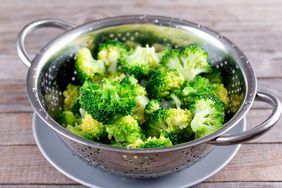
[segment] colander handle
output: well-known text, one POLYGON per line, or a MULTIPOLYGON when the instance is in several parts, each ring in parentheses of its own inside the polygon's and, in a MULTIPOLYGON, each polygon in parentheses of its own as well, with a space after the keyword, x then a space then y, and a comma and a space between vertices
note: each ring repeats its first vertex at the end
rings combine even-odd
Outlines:
POLYGON ((23 28, 18 35, 17 40, 17 51, 20 58, 24 64, 28 67, 32 66, 31 65, 31 59, 30 59, 25 47, 25 40, 27 35, 33 31, 40 28, 47 27, 51 27, 67 30, 74 28, 74 25, 73 25, 62 20, 54 19, 44 19, 40 20, 34 21, 30 23, 23 28))
POLYGON ((228 145, 244 143, 244 142, 252 140, 260 136, 265 133, 277 123, 281 115, 282 108, 279 100, 271 94, 263 92, 257 92, 255 99, 257 101, 259 101, 267 103, 271 105, 273 109, 271 115, 263 122, 257 126, 241 133, 226 135, 221 136, 209 142, 212 144, 219 145, 228 145))

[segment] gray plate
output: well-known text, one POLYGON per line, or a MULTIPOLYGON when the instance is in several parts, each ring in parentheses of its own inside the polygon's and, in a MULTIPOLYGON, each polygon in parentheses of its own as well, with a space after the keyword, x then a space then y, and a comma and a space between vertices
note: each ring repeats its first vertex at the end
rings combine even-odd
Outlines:
MULTIPOLYGON (((37 115, 33 115, 33 132, 35 140, 41 152, 44 156, 55 168, 68 177, 84 185, 91 187, 105 187, 109 188, 113 187, 118 188, 118 187, 125 188, 140 188, 149 187, 153 188, 186 187, 194 185, 203 181, 216 173, 224 167, 235 155, 239 149, 241 145, 227 146, 219 146, 212 150, 208 155, 192 166, 179 172, 164 177, 152 179, 134 179, 113 175, 95 168, 89 166, 79 158, 75 157, 59 138, 54 131, 47 126, 37 115)), ((235 133, 242 132, 246 127, 246 123, 244 119, 228 132, 231 133, 235 133)))

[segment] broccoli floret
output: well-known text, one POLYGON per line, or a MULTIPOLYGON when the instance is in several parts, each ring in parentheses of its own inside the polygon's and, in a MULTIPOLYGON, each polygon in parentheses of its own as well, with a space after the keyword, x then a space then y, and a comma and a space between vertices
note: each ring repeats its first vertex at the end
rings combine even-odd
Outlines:
POLYGON ((210 72, 211 70, 211 66, 208 62, 208 54, 199 47, 200 46, 194 45, 190 45, 184 49, 180 51, 171 49, 167 51, 163 58, 161 62, 161 64, 172 70, 176 70, 179 74, 183 76, 185 80, 193 80, 195 76, 201 73, 210 72))
POLYGON ((189 107, 189 106, 191 102, 196 96, 201 95, 206 95, 211 94, 213 93, 212 86, 207 78, 202 77, 200 76, 196 76, 193 81, 185 81, 182 88, 180 92, 177 93, 180 98, 181 98, 183 103, 185 107, 189 107))
POLYGON ((184 80, 182 76, 178 74, 178 72, 174 70, 169 70, 164 67, 159 67, 159 68, 153 71, 150 75, 146 84, 146 88, 150 97, 150 98, 157 99, 162 99, 167 97, 174 90, 176 90, 180 88, 184 82, 184 80))
POLYGON ((146 123, 147 132, 148 136, 154 137, 158 137, 161 135, 169 137, 173 144, 174 143, 180 143, 184 141, 179 139, 183 138, 182 133, 180 133, 186 131, 186 129, 189 129, 190 123, 192 119, 192 114, 189 110, 185 109, 179 109, 171 108, 169 109, 160 109, 155 112, 151 115, 149 119, 146 123))
POLYGON ((131 82, 129 77, 125 77, 122 81, 115 81, 104 78, 101 85, 96 84, 91 82, 85 82, 83 86, 81 87, 80 92, 80 103, 82 108, 87 112, 95 119, 105 124, 111 123, 117 116, 122 116, 129 115, 132 111, 136 104, 135 99, 137 95, 136 92, 136 86, 131 82))
POLYGON ((107 77, 109 80, 118 81, 124 80, 123 79, 127 76, 123 73, 117 72, 113 73, 109 73, 107 77))
POLYGON ((176 108, 181 108, 182 103, 183 103, 180 98, 181 97, 177 96, 177 91, 173 93, 170 95, 171 100, 172 99, 173 100, 170 102, 174 104, 176 108))
POLYGON ((72 125, 72 126, 76 125, 77 121, 77 119, 75 115, 74 116, 73 112, 69 111, 64 111, 59 115, 58 119, 58 123, 59 123, 64 127, 66 127, 68 125, 72 125))
POLYGON ((213 67, 211 72, 210 73, 206 73, 200 74, 204 77, 208 79, 209 79, 210 83, 223 83, 223 81, 222 74, 220 70, 214 67, 213 67))
POLYGON ((99 46, 98 59, 102 60, 106 63, 105 64, 107 67, 108 72, 117 72, 117 65, 118 59, 122 56, 126 55, 127 51, 127 48, 123 43, 114 41, 110 40, 112 41, 109 41, 100 45, 99 46))
POLYGON ((106 73, 106 69, 103 61, 101 60, 94 60, 89 49, 87 48, 82 48, 78 50, 76 59, 75 68, 76 71, 79 78, 82 82, 88 79, 90 79, 95 80, 97 76, 102 76, 106 73))
POLYGON ((190 141, 191 140, 193 140, 195 134, 194 133, 192 130, 191 126, 189 126, 181 130, 177 130, 169 132, 163 131, 161 132, 161 136, 165 137, 170 139, 173 144, 174 145, 179 144, 190 141))
POLYGON ((200 138, 208 135, 213 133, 219 129, 223 126, 224 118, 224 105, 218 98, 213 95, 202 95, 196 97, 190 107, 190 109, 193 114, 193 118, 191 122, 191 127, 192 129, 195 134, 196 138, 200 138))
POLYGON ((73 133, 74 134, 81 137, 88 139, 88 140, 92 140, 92 136, 88 134, 81 131, 82 130, 77 127, 71 126, 72 125, 67 125, 66 129, 73 133))
POLYGON ((79 103, 79 92, 80 86, 75 85, 71 84, 68 84, 65 91, 63 92, 64 100, 64 110, 71 111, 78 114, 80 106, 79 103))
POLYGON ((136 104, 136 105, 131 115, 133 115, 131 116, 139 122, 137 123, 143 124, 146 120, 144 112, 144 110, 149 101, 149 99, 145 96, 138 96, 135 98, 136 104))
POLYGON ((212 85, 212 90, 214 95, 224 103, 225 107, 225 109, 227 109, 229 101, 228 92, 226 88, 225 88, 223 84, 217 83, 213 84, 212 85))
POLYGON ((136 140, 133 144, 128 145, 128 148, 156 148, 171 147, 173 145, 171 141, 167 138, 162 136, 159 137, 161 138, 151 137, 148 138, 144 141, 140 139, 136 140))
POLYGON ((147 116, 152 114, 156 111, 160 109, 160 104, 158 100, 151 99, 153 100, 150 100, 146 106, 144 112, 146 116, 147 114, 147 116))
POLYGON ((212 87, 208 79, 204 78, 200 76, 196 76, 194 80, 192 81, 186 81, 183 86, 183 90, 182 91, 184 96, 195 95, 200 95, 211 94, 212 92, 212 87))
POLYGON ((141 124, 145 122, 144 109, 147 104, 149 101, 149 99, 147 97, 147 93, 144 87, 138 84, 138 80, 133 76, 126 76, 122 82, 122 83, 124 87, 123 88, 122 93, 126 94, 129 91, 133 92, 136 95, 135 100, 135 106, 130 114, 132 116, 141 124))
POLYGON ((93 140, 99 140, 103 139, 106 135, 105 125, 104 125, 100 122, 96 121, 98 120, 93 119, 91 115, 86 113, 81 121, 81 124, 79 126, 82 132, 89 135, 89 137, 93 140))
POLYGON ((127 116, 125 116, 119 119, 114 123, 112 124, 106 125, 106 130, 108 134, 108 138, 111 139, 114 137, 114 140, 119 143, 123 143, 130 144, 134 142, 138 139, 141 139, 143 135, 137 121, 132 117, 129 115, 127 116))
POLYGON ((132 53, 124 57, 119 59, 118 64, 120 66, 121 70, 127 73, 135 75, 136 78, 140 78, 148 75, 151 69, 152 69, 159 66, 159 59, 155 51, 154 47, 145 46, 147 47, 139 47, 138 45, 132 53))

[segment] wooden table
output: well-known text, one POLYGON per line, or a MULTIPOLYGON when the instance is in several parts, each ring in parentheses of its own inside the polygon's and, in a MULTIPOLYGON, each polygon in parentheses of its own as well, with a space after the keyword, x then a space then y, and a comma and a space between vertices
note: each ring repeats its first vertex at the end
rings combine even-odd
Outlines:
MULTIPOLYGON (((0 134, 0 187, 65 187, 69 188, 80 187, 77 183, 64 176, 49 164, 40 153, 33 139, 31 121, 33 112, 26 95, 25 80, 27 69, 18 58, 15 45, 16 35, 23 26, 29 22, 37 19, 49 17, 64 19, 76 24, 81 24, 93 20, 106 17, 128 14, 152 14, 178 17, 196 22, 214 29, 220 32, 234 42, 244 51, 251 61, 256 71, 258 79, 258 88, 271 92, 282 99, 282 1, 274 0, 254 0, 246 1, 242 0, 210 1, 180 1, 176 0, 154 1, 143 0, 135 1, 122 1, 106 0, 100 1, 86 0, 45 1, 31 0, 27 1, 13 0, 8 0, 0 2, 0 134)), ((243 145, 237 155, 223 170, 196 187, 200 188, 215 187, 282 187, 282 123, 281 119, 277 126, 267 134, 249 143, 243 145)), ((48 29, 37 31, 28 39, 28 48, 30 53, 34 54, 49 40, 60 32, 48 29)), ((252 127, 263 121, 270 112, 269 107, 256 103, 247 116, 248 127, 252 127)))

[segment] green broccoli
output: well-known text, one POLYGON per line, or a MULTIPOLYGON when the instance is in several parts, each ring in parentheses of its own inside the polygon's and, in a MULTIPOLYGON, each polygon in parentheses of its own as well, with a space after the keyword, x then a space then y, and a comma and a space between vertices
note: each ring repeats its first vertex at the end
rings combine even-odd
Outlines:
POLYGON ((123 80, 126 76, 124 73, 116 72, 112 72, 114 73, 109 73, 107 76, 108 79, 111 80, 115 81, 119 81, 123 80))
POLYGON ((211 134, 219 129, 223 126, 224 118, 224 105, 218 98, 213 95, 203 95, 195 97, 194 102, 190 105, 190 109, 193 114, 193 118, 191 122, 191 127, 193 131, 195 134, 196 138, 200 138, 208 135, 211 134))
POLYGON ((209 80, 211 84, 216 83, 223 83, 222 73, 221 73, 220 69, 218 69, 214 67, 213 66, 211 72, 207 73, 204 73, 200 75, 208 79, 209 79, 209 80))
POLYGON ((123 44, 124 43, 113 41, 112 40, 105 43, 100 44, 99 46, 98 59, 102 60, 106 63, 105 64, 107 67, 108 72, 117 72, 117 63, 119 58, 126 55, 127 51, 127 47, 123 44))
MULTIPOLYGON (((181 132, 186 132, 187 129, 187 133, 188 135, 191 119, 192 121, 192 114, 189 110, 185 109, 179 109, 171 108, 169 109, 160 109, 153 113, 150 117, 146 123, 146 127, 148 136, 154 137, 158 137, 161 135, 168 137, 169 137, 173 144, 174 143, 180 143, 183 141, 178 139, 184 138, 183 137, 181 132)), ((191 135, 190 133, 189 136, 191 135)))
POLYGON ((177 91, 173 92, 170 96, 171 100, 172 99, 171 103, 175 105, 176 108, 181 108, 181 106, 183 103, 179 96, 177 95, 177 91))
POLYGON ((133 110, 132 114, 131 114, 133 118, 137 120, 139 122, 137 123, 143 124, 146 120, 144 112, 144 110, 149 101, 149 99, 145 96, 137 96, 135 99, 136 105, 133 110))
POLYGON ((151 46, 142 47, 136 43, 130 42, 124 43, 112 41, 108 41, 97 45, 94 59, 89 48, 82 48, 78 50, 74 67, 80 82, 81 86, 68 84, 62 95, 46 94, 45 98, 48 109, 61 115, 53 117, 63 126, 74 134, 87 139, 104 143, 117 147, 137 148, 159 148, 168 147, 186 142, 212 134, 223 126, 225 118, 225 110, 228 116, 239 108, 244 95, 234 94, 229 94, 223 83, 222 73, 219 69, 208 63, 208 54, 198 46, 194 44, 178 49, 168 48, 161 44, 155 43, 151 46), (52 101, 56 98, 56 104, 52 101))
POLYGON ((108 134, 108 137, 110 140, 114 138, 115 141, 119 143, 128 144, 134 143, 137 139, 141 139, 143 136, 140 126, 139 127, 138 123, 132 116, 128 115, 119 119, 115 122, 112 124, 106 125, 106 130, 108 134))
POLYGON ((182 76, 178 74, 178 72, 174 70, 169 70, 164 67, 159 67, 151 73, 146 84, 146 88, 150 97, 150 98, 157 99, 162 99, 168 97, 171 92, 180 88, 184 82, 184 80, 182 76))
POLYGON ((171 147, 173 145, 171 141, 170 142, 169 138, 168 138, 161 136, 158 138, 154 137, 150 137, 148 138, 144 141, 140 139, 136 140, 133 144, 128 145, 128 148, 156 148, 171 147))
POLYGON ((133 74, 136 78, 140 78, 148 75, 151 69, 159 66, 159 59, 155 51, 154 47, 148 47, 150 46, 143 47, 139 47, 138 45, 134 51, 127 56, 124 57, 119 59, 118 64, 120 67, 120 69, 126 73, 133 74))
POLYGON ((64 100, 64 110, 71 111, 78 114, 80 106, 79 103, 79 92, 80 86, 75 85, 71 84, 68 84, 65 91, 63 92, 64 100))
POLYGON ((84 134, 88 134, 89 135, 88 137, 92 139, 90 140, 99 140, 103 139, 106 135, 106 132, 105 125, 104 125, 100 122, 96 121, 98 120, 93 119, 91 115, 87 113, 85 113, 84 117, 81 121, 81 125, 80 123, 79 127, 84 134))
POLYGON ((150 115, 154 113, 156 111, 160 109, 160 104, 158 100, 153 99, 151 100, 150 100, 146 106, 144 111, 145 115, 150 115))
POLYGON ((82 48, 78 50, 76 59, 75 68, 76 71, 79 78, 82 82, 88 79, 90 79, 95 80, 97 77, 102 76, 106 73, 106 69, 103 61, 101 60, 94 60, 89 49, 87 48, 82 48))
POLYGON ((177 94, 181 99, 185 107, 189 107, 189 106, 191 102, 196 96, 201 95, 206 95, 211 94, 213 93, 213 89, 208 79, 200 76, 196 76, 193 81, 185 81, 182 88, 181 89, 177 94))
POLYGON ((77 127, 69 125, 67 125, 66 129, 70 131, 71 132, 76 135, 84 138, 90 140, 92 140, 92 136, 88 134, 81 131, 82 130, 77 127))
POLYGON ((66 127, 68 125, 70 125, 75 126, 77 122, 77 118, 76 117, 73 113, 74 112, 68 111, 63 111, 59 116, 57 121, 63 126, 66 127))
POLYGON ((167 52, 163 57, 161 61, 161 64, 172 70, 176 70, 179 74, 183 76, 185 80, 193 80, 195 76, 201 73, 210 72, 212 70, 211 66, 208 62, 208 54, 199 47, 200 46, 194 45, 189 45, 189 46, 182 50, 175 50, 171 49, 167 51, 167 52))
POLYGON ((80 90, 80 103, 82 108, 87 112, 95 119, 105 124, 111 123, 116 117, 121 116, 129 115, 132 111, 136 104, 135 98, 137 97, 136 90, 136 86, 132 82, 129 77, 125 77, 122 81, 115 81, 104 78, 101 85, 91 82, 85 82, 80 90))
POLYGON ((212 90, 214 95, 224 103, 225 107, 226 110, 228 107, 229 101, 228 92, 226 88, 225 88, 223 84, 218 83, 214 83, 213 85, 212 83, 212 90))

